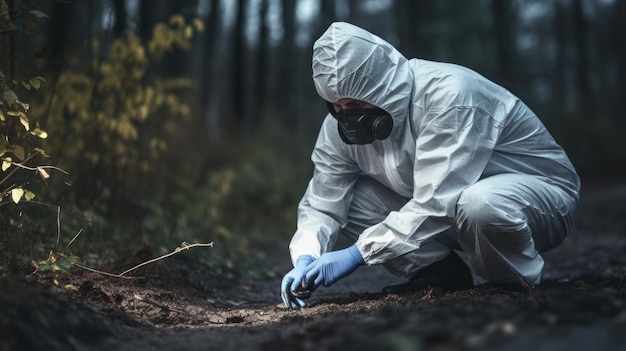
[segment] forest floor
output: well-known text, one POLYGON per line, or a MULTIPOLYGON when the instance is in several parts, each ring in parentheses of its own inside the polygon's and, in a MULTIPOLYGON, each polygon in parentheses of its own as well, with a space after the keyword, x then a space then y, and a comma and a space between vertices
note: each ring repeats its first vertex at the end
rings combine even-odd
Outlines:
MULTIPOLYGON (((575 230, 560 247, 544 255, 546 262, 542 284, 529 293, 490 285, 462 290, 448 290, 430 287, 405 294, 382 294, 380 289, 397 279, 377 267, 361 267, 355 273, 327 289, 322 288, 311 298, 309 307, 295 312, 282 307, 279 294, 280 277, 269 279, 227 279, 178 255, 137 270, 144 279, 124 280, 87 272, 70 275, 40 274, 23 277, 3 277, 0 282, 0 350, 236 350, 472 350, 495 349, 518 350, 613 350, 626 348, 626 184, 584 184, 579 218, 575 230)), ((285 242, 267 248, 267 266, 272 270, 286 272, 290 266, 285 242)))

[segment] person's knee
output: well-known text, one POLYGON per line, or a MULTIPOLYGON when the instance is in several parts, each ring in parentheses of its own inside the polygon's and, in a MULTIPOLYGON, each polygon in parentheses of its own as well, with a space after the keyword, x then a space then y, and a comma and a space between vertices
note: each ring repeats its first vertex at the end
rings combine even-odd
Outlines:
POLYGON ((470 187, 461 194, 457 203, 456 216, 457 227, 462 230, 472 228, 476 229, 491 226, 495 223, 499 211, 493 204, 499 200, 494 198, 494 195, 479 188, 474 188, 470 187))
POLYGON ((471 187, 464 191, 457 202, 456 217, 456 229, 461 237, 470 235, 472 237, 483 236, 490 241, 496 237, 500 238, 503 233, 508 233, 510 236, 516 233, 527 235, 529 231, 526 221, 520 208, 518 207, 516 202, 497 192, 487 190, 481 187, 471 187))
POLYGON ((492 245, 508 251, 523 254, 535 254, 527 250, 533 242, 532 234, 522 209, 516 201, 496 191, 490 191, 476 187, 464 192, 459 199, 457 207, 457 229, 460 243, 467 249, 476 245, 492 245))

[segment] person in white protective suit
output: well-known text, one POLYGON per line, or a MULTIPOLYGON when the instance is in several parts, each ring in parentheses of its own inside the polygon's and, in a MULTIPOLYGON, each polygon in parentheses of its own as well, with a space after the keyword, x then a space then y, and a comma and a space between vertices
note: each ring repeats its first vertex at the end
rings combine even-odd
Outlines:
POLYGON ((333 23, 314 44, 312 67, 315 88, 329 108, 313 150, 314 174, 298 207, 298 226, 289 246, 294 268, 282 279, 281 296, 287 308, 300 308, 315 289, 332 284, 362 266, 383 264, 392 273, 409 278, 408 285, 433 276, 427 283, 480 285, 487 282, 531 288, 539 283, 544 262, 540 253, 553 248, 562 242, 573 225, 579 198, 580 180, 565 152, 555 141, 535 114, 513 94, 470 69, 453 64, 406 58, 391 45, 375 35, 348 23, 333 23), (340 234, 350 238, 354 244, 336 251, 335 245, 340 234))

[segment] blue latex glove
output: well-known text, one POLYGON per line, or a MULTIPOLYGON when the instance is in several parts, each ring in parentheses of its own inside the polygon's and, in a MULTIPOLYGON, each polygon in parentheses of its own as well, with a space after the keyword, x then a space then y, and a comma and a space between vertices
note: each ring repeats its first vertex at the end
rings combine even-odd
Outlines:
POLYGON ((304 287, 312 291, 316 289, 321 285, 328 287, 338 280, 346 276, 354 271, 360 266, 365 264, 362 256, 355 244, 347 248, 332 252, 325 253, 318 259, 306 267, 306 273, 304 283, 304 287))
POLYGON ((298 309, 306 306, 306 302, 301 298, 295 296, 297 292, 302 286, 302 282, 306 273, 306 267, 311 263, 315 261, 315 257, 308 255, 302 255, 296 260, 296 264, 294 268, 284 276, 281 286, 281 296, 284 303, 287 308, 291 308, 298 309))

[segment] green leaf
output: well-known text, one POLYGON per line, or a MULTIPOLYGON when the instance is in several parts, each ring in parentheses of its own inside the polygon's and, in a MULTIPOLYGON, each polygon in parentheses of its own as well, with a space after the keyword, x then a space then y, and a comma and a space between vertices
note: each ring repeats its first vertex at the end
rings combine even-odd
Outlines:
POLYGON ((49 16, 45 13, 39 10, 33 9, 28 12, 38 18, 48 18, 49 16))
POLYGON ((20 161, 24 160, 26 154, 24 149, 22 146, 18 145, 11 145, 9 149, 9 151, 15 155, 20 161))
POLYGON ((28 190, 26 190, 24 194, 24 197, 26 201, 29 201, 35 198, 37 196, 34 193, 28 190))
POLYGON ((46 157, 50 157, 45 151, 44 149, 36 147, 35 149, 34 147, 34 151, 39 152, 42 156, 46 157))
POLYGON ((30 129, 29 124, 29 120, 25 113, 21 112, 20 111, 19 119, 20 117, 20 122, 24 127, 27 132, 30 129))
POLYGON ((65 271, 69 273, 69 267, 70 269, 73 265, 73 263, 65 259, 61 259, 57 261, 57 264, 65 271))
POLYGON ((55 263, 56 264, 52 264, 52 270, 55 271, 62 271, 66 273, 70 273, 68 269, 67 268, 55 263))
POLYGON ((48 179, 50 177, 48 173, 45 169, 41 167, 37 167, 37 170, 42 179, 48 179))
POLYGON ((38 271, 43 272, 51 270, 52 267, 51 267, 50 263, 46 263, 41 266, 39 266, 38 271))
POLYGON ((197 18, 193 19, 193 22, 192 22, 197 32, 203 32, 204 28, 204 24, 201 19, 197 18))
POLYGON ((23 81, 20 81, 23 87, 27 89, 28 90, 32 89, 31 88, 31 85, 27 82, 23 81))
POLYGON ((6 171, 12 164, 12 159, 9 157, 7 157, 2 160, 2 165, 1 167, 2 171, 6 171))
POLYGON ((16 189, 12 189, 11 194, 12 199, 15 204, 18 204, 22 197, 24 193, 24 190, 21 188, 14 188, 16 189))
POLYGON ((19 100, 17 96, 14 91, 10 89, 7 89, 3 92, 2 99, 7 105, 11 106, 17 102, 19 100))
POLYGON ((7 115, 17 117, 19 117, 20 121, 20 123, 24 126, 27 131, 29 130, 29 121, 28 117, 24 112, 20 111, 7 111, 7 115))
POLYGON ((35 78, 31 78, 29 82, 29 83, 33 88, 38 89, 41 87, 41 81, 39 79, 35 78))
POLYGON ((46 139, 48 136, 47 132, 44 131, 38 128, 34 128, 30 133, 42 139, 46 139))

